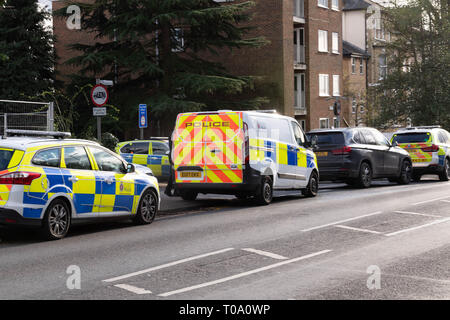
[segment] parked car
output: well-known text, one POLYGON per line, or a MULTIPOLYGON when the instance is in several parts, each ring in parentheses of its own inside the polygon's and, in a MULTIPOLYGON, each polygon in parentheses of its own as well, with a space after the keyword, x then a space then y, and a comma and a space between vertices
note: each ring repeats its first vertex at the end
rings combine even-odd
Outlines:
POLYGON ((167 178, 170 174, 170 165, 168 156, 169 148, 168 140, 161 138, 154 139, 146 140, 139 140, 120 142, 116 148, 116 152, 122 156, 127 162, 144 166, 146 166, 151 169, 154 175, 160 178, 167 178))
POLYGON ((411 181, 412 162, 408 153, 403 149, 391 144, 382 133, 375 129, 371 128, 361 128, 356 128, 326 129, 314 130, 307 133, 308 139, 314 142, 314 151, 317 157, 321 180, 342 180, 351 185, 357 185, 361 187, 366 188, 371 185, 372 179, 381 178, 387 178, 391 181, 395 181, 401 184, 407 184, 411 181))
POLYGON ((303 131, 294 118, 280 115, 273 111, 218 111, 214 112, 184 113, 178 115, 172 138, 173 144, 172 156, 175 173, 174 187, 185 200, 194 200, 199 193, 233 194, 240 198, 252 197, 260 204, 269 204, 272 200, 274 189, 279 190, 294 189, 301 190, 304 195, 313 197, 317 195, 319 174, 315 154, 308 147, 303 131))
POLYGON ((55 132, 40 132, 21 130, 8 130, 8 135, 18 134, 22 137, 10 137, 0 140, 0 224, 8 226, 26 226, 40 228, 47 239, 62 239, 68 232, 72 223, 114 218, 131 218, 138 224, 150 224, 154 219, 159 208, 160 197, 157 179, 149 174, 140 171, 113 152, 92 141, 73 139, 66 139, 70 134, 55 132))
POLYGON ((434 174, 438 175, 441 181, 449 181, 450 177, 450 133, 439 126, 425 126, 421 127, 414 127, 402 129, 394 133, 392 137, 392 143, 397 143, 399 147, 405 149, 411 156, 413 164, 413 181, 420 181, 422 175, 427 174, 434 174))

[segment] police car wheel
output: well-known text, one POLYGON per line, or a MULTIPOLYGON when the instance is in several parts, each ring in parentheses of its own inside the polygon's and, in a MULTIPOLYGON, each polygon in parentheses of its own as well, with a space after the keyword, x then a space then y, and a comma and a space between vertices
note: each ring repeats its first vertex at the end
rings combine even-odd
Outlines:
POLYGON ((138 210, 134 219, 134 222, 138 224, 148 224, 152 223, 156 216, 157 212, 158 202, 158 198, 156 194, 153 190, 146 190, 141 197, 139 205, 138 210))
POLYGON ((319 187, 318 176, 317 174, 314 170, 311 174, 308 184, 306 189, 302 190, 302 194, 307 197, 315 197, 318 193, 318 185, 319 187))
POLYGON ((267 205, 271 203, 273 198, 273 193, 272 180, 269 176, 265 176, 264 178, 263 176, 261 183, 255 196, 255 201, 256 199, 257 204, 263 205, 267 205))
POLYGON ((449 181, 450 177, 450 162, 448 158, 445 159, 444 167, 442 171, 439 176, 440 180, 443 181, 449 181))
POLYGON ((408 160, 404 160, 402 164, 400 176, 397 180, 398 183, 401 184, 409 184, 411 180, 412 174, 412 165, 408 160))
POLYGON ((64 238, 68 232, 70 226, 71 220, 71 213, 65 201, 60 199, 56 199, 49 205, 44 216, 43 223, 43 229, 42 229, 44 237, 49 240, 56 240, 64 238))

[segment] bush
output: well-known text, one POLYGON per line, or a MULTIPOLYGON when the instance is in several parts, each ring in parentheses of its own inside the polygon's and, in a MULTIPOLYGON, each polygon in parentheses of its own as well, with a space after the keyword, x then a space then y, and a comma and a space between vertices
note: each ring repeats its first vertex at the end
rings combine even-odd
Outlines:
POLYGON ((106 132, 102 134, 102 145, 107 148, 113 151, 115 151, 116 146, 119 141, 119 139, 112 134, 108 132, 106 132))

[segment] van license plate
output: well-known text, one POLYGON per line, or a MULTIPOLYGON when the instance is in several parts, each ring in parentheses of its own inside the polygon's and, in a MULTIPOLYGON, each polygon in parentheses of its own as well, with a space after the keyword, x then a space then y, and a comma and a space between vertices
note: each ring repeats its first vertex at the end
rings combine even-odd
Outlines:
POLYGON ((201 178, 201 172, 182 172, 181 171, 180 176, 183 178, 201 178))
POLYGON ((328 156, 328 152, 317 152, 315 153, 317 157, 324 157, 328 156))

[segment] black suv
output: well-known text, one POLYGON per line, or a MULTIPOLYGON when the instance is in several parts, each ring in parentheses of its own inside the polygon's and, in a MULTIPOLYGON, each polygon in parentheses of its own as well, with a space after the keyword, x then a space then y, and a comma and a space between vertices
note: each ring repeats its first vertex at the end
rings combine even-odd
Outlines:
POLYGON ((384 135, 376 129, 364 127, 359 128, 323 129, 308 132, 307 136, 317 157, 320 176, 320 180, 342 180, 351 185, 357 185, 361 187, 369 187, 373 178, 387 178, 391 181, 397 182, 401 184, 407 184, 411 181, 412 167, 412 162, 408 152, 390 143, 384 135))

